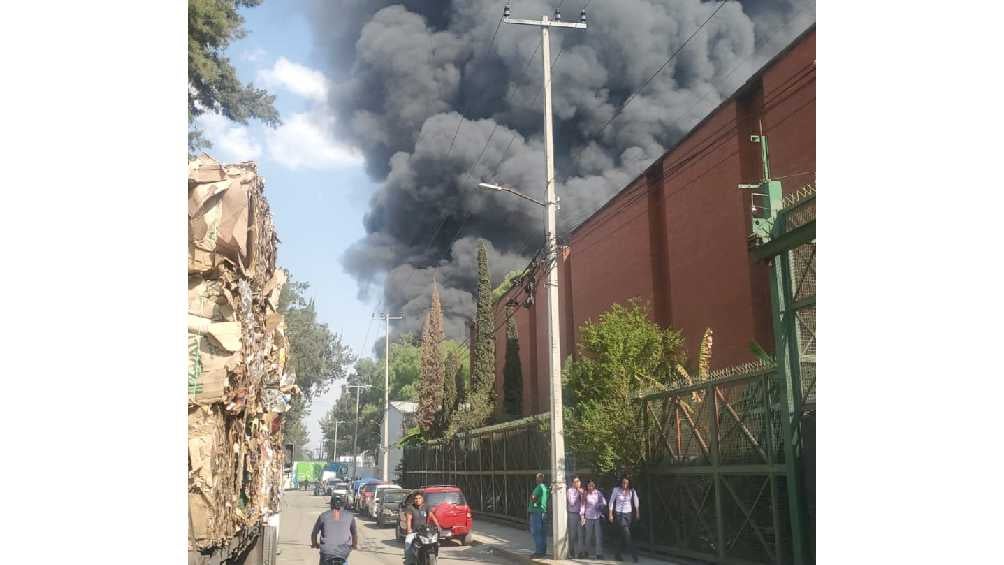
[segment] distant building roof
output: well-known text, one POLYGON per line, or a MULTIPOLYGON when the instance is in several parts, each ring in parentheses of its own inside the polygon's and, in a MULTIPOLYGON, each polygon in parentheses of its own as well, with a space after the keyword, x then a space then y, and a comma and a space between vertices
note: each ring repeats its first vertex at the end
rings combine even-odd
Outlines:
POLYGON ((399 411, 403 413, 416 413, 418 405, 416 402, 402 401, 393 401, 389 403, 399 411))

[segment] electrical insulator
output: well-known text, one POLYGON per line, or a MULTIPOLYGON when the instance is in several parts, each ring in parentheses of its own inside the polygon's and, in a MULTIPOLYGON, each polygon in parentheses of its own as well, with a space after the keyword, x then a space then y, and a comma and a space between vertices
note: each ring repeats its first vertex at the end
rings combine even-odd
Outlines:
POLYGON ((509 17, 511 13, 509 4, 507 3, 504 7, 504 18, 508 18, 509 17))
POLYGON ((580 15, 580 19, 581 23, 586 23, 587 18, 586 17, 586 13, 585 9, 582 9, 580 15))
POLYGON ((554 17, 555 21, 560 21, 561 19, 560 9, 557 9, 556 8, 554 17))

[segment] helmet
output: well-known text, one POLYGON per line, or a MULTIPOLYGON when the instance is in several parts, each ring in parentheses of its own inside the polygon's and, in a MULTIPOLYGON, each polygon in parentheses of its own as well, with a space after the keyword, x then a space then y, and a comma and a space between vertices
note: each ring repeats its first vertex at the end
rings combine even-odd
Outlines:
POLYGON ((331 496, 330 502, 331 508, 336 509, 341 509, 345 504, 344 496, 340 494, 335 494, 331 496))

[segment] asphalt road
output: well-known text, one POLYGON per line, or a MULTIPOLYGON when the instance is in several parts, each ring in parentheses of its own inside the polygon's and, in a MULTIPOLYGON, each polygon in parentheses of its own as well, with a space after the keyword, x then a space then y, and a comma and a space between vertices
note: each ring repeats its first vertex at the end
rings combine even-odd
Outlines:
MULTIPOLYGON (((319 558, 318 550, 310 548, 310 534, 317 516, 328 509, 328 497, 313 496, 311 491, 297 491, 291 490, 284 493, 280 524, 278 565, 317 565, 319 558)), ((363 517, 357 517, 357 530, 359 534, 359 549, 352 552, 349 558, 350 565, 403 565, 403 544, 395 539, 393 527, 377 528, 374 521, 363 517)), ((462 546, 456 541, 449 541, 441 545, 439 563, 443 565, 466 565, 472 563, 489 563, 498 564, 509 563, 504 557, 493 555, 488 546, 462 546)))

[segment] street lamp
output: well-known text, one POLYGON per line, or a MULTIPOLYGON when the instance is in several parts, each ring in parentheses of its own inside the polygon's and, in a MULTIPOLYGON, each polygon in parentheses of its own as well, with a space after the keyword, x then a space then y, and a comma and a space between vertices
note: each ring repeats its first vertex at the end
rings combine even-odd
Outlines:
MULTIPOLYGON (((547 151, 547 180, 546 203, 507 187, 483 182, 479 183, 479 188, 509 193, 545 208, 545 222, 547 269, 547 290, 549 361, 551 452, 551 472, 552 476, 554 559, 564 559, 567 554, 566 522, 564 489, 565 471, 565 453, 564 446, 560 358, 559 305, 557 261, 556 214, 558 202, 554 187, 553 163, 550 151, 547 151)), ((548 132, 550 129, 550 108, 548 102, 548 132)))
POLYGON ((355 421, 353 443, 353 460, 352 477, 355 478, 357 469, 356 464, 357 457, 356 453, 357 447, 358 430, 359 408, 359 389, 372 388, 372 385, 344 385, 344 389, 349 389, 356 388, 356 402, 355 421))

